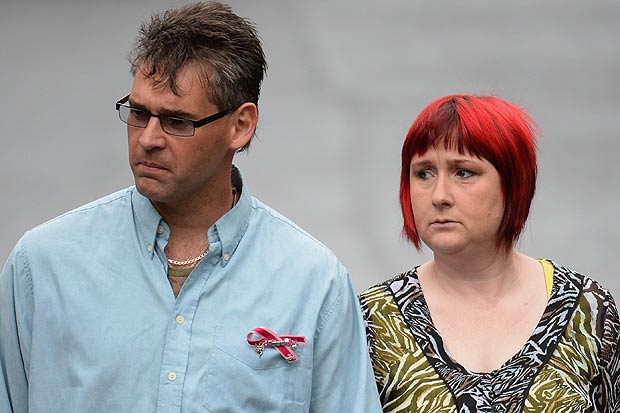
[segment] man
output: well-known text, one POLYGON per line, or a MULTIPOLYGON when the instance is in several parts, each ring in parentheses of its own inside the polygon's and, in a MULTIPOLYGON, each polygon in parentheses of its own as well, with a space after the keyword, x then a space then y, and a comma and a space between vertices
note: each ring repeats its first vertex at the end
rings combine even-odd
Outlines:
POLYGON ((134 83, 129 95, 115 105, 121 120, 127 124, 129 158, 136 185, 76 209, 27 232, 15 247, 0 277, 0 412, 380 412, 380 407, 366 349, 364 328, 349 275, 332 253, 294 224, 254 198, 232 162, 234 154, 248 146, 257 126, 259 89, 267 64, 254 26, 220 3, 197 3, 163 13, 142 27, 131 60, 134 83))

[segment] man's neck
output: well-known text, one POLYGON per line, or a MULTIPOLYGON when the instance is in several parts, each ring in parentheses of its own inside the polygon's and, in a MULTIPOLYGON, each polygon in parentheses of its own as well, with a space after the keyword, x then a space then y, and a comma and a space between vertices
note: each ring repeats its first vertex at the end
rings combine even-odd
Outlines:
POLYGON ((170 235, 165 250, 167 258, 181 261, 195 258, 209 248, 208 230, 219 218, 229 211, 233 202, 232 186, 220 192, 219 196, 211 199, 207 198, 196 198, 191 202, 161 203, 152 202, 170 229, 170 235))
POLYGON ((222 188, 215 188, 203 194, 198 194, 190 199, 185 199, 174 202, 161 202, 151 201, 154 206, 169 227, 171 232, 171 237, 188 237, 192 238, 199 234, 206 234, 207 230, 222 216, 230 210, 234 199, 231 185, 229 181, 225 184, 219 186, 222 188))

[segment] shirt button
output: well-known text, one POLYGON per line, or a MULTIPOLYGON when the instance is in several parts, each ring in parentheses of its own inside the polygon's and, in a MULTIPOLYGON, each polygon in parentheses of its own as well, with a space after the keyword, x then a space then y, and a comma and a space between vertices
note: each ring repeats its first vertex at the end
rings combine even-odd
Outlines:
POLYGON ((175 320, 177 323, 178 324, 183 324, 185 320, 184 316, 182 315, 177 315, 175 319, 175 320))
POLYGON ((175 373, 173 372, 168 373, 168 376, 167 376, 170 381, 175 381, 177 377, 175 373))
POLYGON ((160 225, 159 227, 158 225, 157 232, 159 234, 163 234, 164 232, 164 227, 160 225))
POLYGON ((150 254, 153 250, 153 248, 152 244, 148 244, 147 246, 147 250, 150 254))
POLYGON ((230 258, 230 254, 226 253, 223 256, 224 261, 228 261, 230 258))

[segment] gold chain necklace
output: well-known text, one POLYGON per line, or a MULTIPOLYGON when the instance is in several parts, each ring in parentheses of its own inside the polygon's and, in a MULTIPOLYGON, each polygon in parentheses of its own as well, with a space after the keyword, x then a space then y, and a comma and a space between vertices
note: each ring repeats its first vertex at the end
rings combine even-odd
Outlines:
POLYGON ((207 255, 209 251, 209 246, 207 246, 207 247, 201 254, 194 258, 187 260, 183 260, 181 261, 168 258, 167 260, 169 264, 173 265, 178 267, 193 266, 207 255))

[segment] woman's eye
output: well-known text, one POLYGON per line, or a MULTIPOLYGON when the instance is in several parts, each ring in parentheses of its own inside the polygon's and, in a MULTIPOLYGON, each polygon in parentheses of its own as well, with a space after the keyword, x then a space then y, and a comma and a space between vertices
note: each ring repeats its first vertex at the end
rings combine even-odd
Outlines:
POLYGON ((429 170, 422 170, 417 172, 416 171, 415 176, 418 178, 424 180, 428 179, 432 177, 431 171, 429 170))
POLYGON ((469 178, 473 176, 474 174, 473 172, 465 169, 458 169, 456 173, 456 175, 462 178, 469 178))

